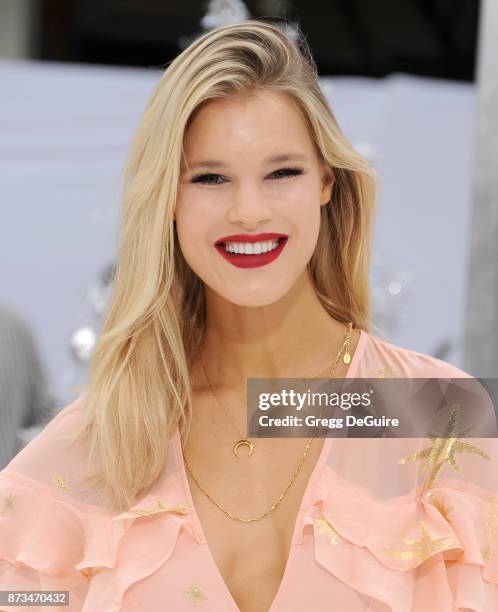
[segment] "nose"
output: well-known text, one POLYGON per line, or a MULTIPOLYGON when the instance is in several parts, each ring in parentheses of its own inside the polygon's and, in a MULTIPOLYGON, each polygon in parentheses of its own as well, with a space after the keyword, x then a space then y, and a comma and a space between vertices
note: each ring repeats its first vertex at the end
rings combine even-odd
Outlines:
POLYGON ((272 209, 258 190, 249 186, 245 188, 241 187, 233 196, 232 202, 227 215, 230 222, 241 224, 248 227, 256 227, 262 223, 272 218, 272 209))

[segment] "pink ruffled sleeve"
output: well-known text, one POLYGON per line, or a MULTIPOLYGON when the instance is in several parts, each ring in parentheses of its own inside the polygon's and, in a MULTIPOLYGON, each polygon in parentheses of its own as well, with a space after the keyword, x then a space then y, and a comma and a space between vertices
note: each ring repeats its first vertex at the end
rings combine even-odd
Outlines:
MULTIPOLYGON (((57 415, 0 473, 0 590, 9 591, 22 590, 69 591, 69 606, 30 606, 29 610, 66 610, 86 612, 117 612, 125 606, 126 591, 133 583, 150 575, 172 555, 181 527, 195 535, 191 516, 184 504, 184 497, 174 478, 174 465, 170 461, 157 488, 153 488, 133 506, 121 513, 108 511, 82 482, 81 475, 87 460, 87 447, 81 440, 71 444, 66 439, 81 423, 82 395, 57 415)), ((26 612, 25 606, 5 607, 0 610, 26 612)))
MULTIPOLYGON (((429 491, 422 492, 422 486, 410 494, 379 497, 341 477, 328 465, 322 472, 316 497, 305 510, 304 524, 312 527, 315 537, 315 556, 317 563, 358 592, 371 596, 394 612, 422 612, 426 610, 492 612, 498 609, 498 495, 485 487, 442 476, 429 491)), ((383 440, 382 449, 376 440, 338 440, 333 440, 332 453, 344 454, 351 459, 355 453, 371 452, 372 461, 380 468, 375 457, 404 456, 407 444, 396 440, 383 440)), ((497 462, 498 454, 496 440, 489 440, 482 445, 497 462)), ((479 456, 466 458, 478 462, 479 456)), ((471 464, 462 460, 462 468, 471 464)))
MULTIPOLYGON (((85 537, 84 530, 85 521, 81 513, 73 507, 53 497, 35 483, 6 468, 0 475, 0 590, 16 591, 31 590, 55 590, 69 591, 70 603, 69 610, 81 610, 89 582, 80 571, 74 568, 83 557, 85 537)), ((9 607, 5 610, 25 610, 25 607, 9 607)), ((48 609, 40 607, 40 611, 48 609)))
MULTIPOLYGON (((61 436, 70 433, 72 424, 76 426, 81 397, 62 410, 31 443, 24 448, 0 473, 0 590, 9 591, 42 590, 69 591, 69 607, 32 606, 28 609, 41 610, 54 609, 81 610, 88 590, 88 574, 81 565, 91 548, 91 543, 88 538, 96 536, 99 528, 105 528, 106 513, 97 507, 84 502, 77 487, 73 489, 82 467, 82 456, 77 447, 66 446, 61 436)), ((25 606, 8 606, 4 610, 26 610, 25 606)))
MULTIPOLYGON (((440 612, 493 612, 498 609, 498 439, 494 437, 469 437, 460 435, 466 428, 459 420, 459 408, 448 407, 449 419, 446 431, 453 432, 447 437, 371 439, 361 438, 332 439, 327 461, 319 477, 315 495, 304 510, 303 529, 313 530, 315 562, 356 591, 372 597, 376 602, 371 611, 418 612, 433 610, 440 612)), ((428 356, 378 342, 364 359, 363 377, 434 378, 473 378, 457 368, 428 356)), ((496 424, 496 412, 491 402, 486 400, 475 419, 475 430, 496 424)))

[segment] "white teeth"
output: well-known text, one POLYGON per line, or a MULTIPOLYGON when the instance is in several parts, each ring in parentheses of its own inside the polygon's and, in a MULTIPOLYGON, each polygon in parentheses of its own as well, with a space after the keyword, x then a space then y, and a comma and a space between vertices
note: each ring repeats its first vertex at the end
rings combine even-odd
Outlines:
POLYGON ((274 250, 278 245, 278 239, 273 240, 253 243, 231 242, 226 243, 222 246, 226 249, 225 250, 232 253, 249 255, 252 254, 259 254, 274 250))

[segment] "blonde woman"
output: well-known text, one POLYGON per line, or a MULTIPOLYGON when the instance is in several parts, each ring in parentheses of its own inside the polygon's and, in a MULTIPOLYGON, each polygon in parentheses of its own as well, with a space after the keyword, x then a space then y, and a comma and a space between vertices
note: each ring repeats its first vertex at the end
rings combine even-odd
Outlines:
POLYGON ((431 471, 419 470, 418 458, 413 440, 306 438, 247 438, 245 385, 248 378, 469 377, 464 371, 429 356, 389 344, 370 332, 368 274, 375 195, 375 174, 341 132, 317 82, 317 72, 303 38, 298 46, 279 28, 260 19, 214 29, 195 41, 170 64, 154 90, 130 150, 125 181, 121 240, 111 299, 84 391, 69 405, 0 474, 0 589, 68 591, 69 609, 90 612, 187 611, 195 608, 211 612, 380 611, 472 610, 482 612, 498 609, 497 471, 494 439, 484 440, 478 451, 458 456, 459 473, 448 461, 431 471))

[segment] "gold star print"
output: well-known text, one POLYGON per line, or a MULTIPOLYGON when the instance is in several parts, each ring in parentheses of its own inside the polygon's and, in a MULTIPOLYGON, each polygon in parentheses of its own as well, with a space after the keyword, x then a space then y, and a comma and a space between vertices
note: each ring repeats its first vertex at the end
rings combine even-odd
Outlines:
MULTIPOLYGON (((485 505, 485 509, 483 512, 482 524, 487 537, 493 544, 496 540, 495 532, 498 526, 498 505, 491 503, 485 505)), ((491 545, 486 543, 481 547, 482 561, 487 562, 492 558, 492 549, 491 545)))
POLYGON ((8 511, 12 511, 14 510, 15 500, 15 496, 10 494, 5 496, 4 496, 0 510, 0 514, 7 514, 8 511))
POLYGON ((432 555, 454 547, 460 545, 450 537, 442 538, 433 540, 430 535, 427 527, 423 521, 420 521, 419 525, 421 536, 419 540, 415 540, 410 538, 406 538, 402 541, 410 548, 408 550, 396 551, 385 550, 386 554, 404 560, 414 560, 413 568, 419 565, 426 559, 432 555))
POLYGON ((487 530, 491 535, 493 531, 497 529, 498 525, 498 505, 490 503, 486 505, 487 510, 483 519, 483 525, 486 531, 487 530))
POLYGON ((314 519, 314 523, 316 526, 319 534, 327 534, 329 540, 331 544, 337 544, 339 540, 339 535, 329 522, 321 514, 321 518, 314 519))
POLYGON ((459 404, 454 404, 451 413, 449 421, 445 431, 444 437, 438 437, 430 433, 428 435, 432 441, 432 446, 406 457, 399 459, 399 463, 404 464, 411 461, 425 460, 420 466, 418 472, 430 467, 430 474, 424 488, 431 488, 445 463, 449 463, 459 473, 460 469, 456 462, 455 454, 460 453, 468 453, 477 454, 484 458, 490 460, 490 457, 483 451, 477 447, 458 440, 470 431, 472 427, 457 434, 456 431, 456 423, 459 413, 459 404))
POLYGON ((486 563, 490 561, 492 553, 491 549, 489 545, 484 545, 481 549, 482 560, 486 563))
POLYGON ((202 592, 198 586, 193 585, 188 587, 184 592, 186 596, 190 599, 190 601, 196 605, 207 599, 202 592))
POLYGON ((387 366, 387 367, 379 369, 376 370, 376 377, 379 378, 388 378, 393 376, 393 372, 391 368, 387 366))
POLYGON ((67 485, 65 479, 62 475, 53 474, 52 477, 54 483, 57 488, 61 490, 66 492, 70 492, 70 490, 67 485))
POLYGON ((97 573, 108 568, 101 566, 93 566, 95 567, 90 567, 82 569, 81 572, 85 577, 89 579, 90 578, 97 573))
POLYGON ((142 509, 138 508, 130 510, 130 512, 135 514, 138 516, 143 516, 165 511, 170 512, 174 512, 182 514, 187 514, 188 510, 186 506, 165 506, 161 500, 157 500, 157 507, 149 510, 147 509, 142 509))
POLYGON ((448 515, 450 511, 454 509, 453 506, 449 506, 442 500, 436 497, 431 496, 428 501, 432 505, 437 509, 447 522, 449 522, 448 515))

